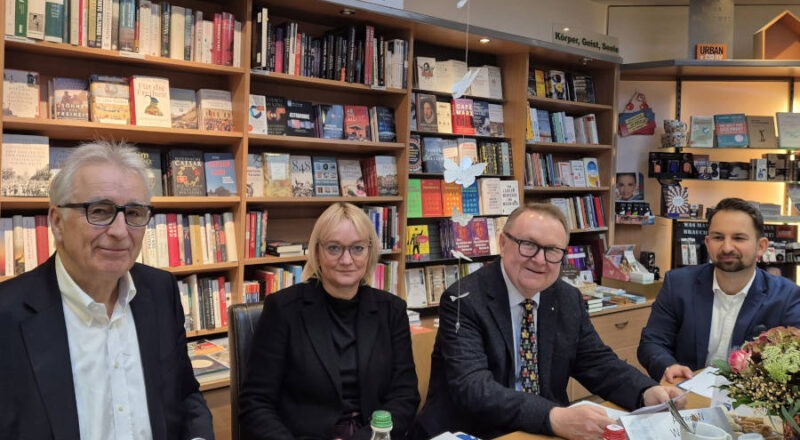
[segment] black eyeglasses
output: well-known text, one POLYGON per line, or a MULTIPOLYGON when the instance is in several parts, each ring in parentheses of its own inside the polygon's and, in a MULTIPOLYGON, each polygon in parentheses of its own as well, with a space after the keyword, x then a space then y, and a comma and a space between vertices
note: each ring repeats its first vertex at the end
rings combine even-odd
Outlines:
POLYGON ((337 243, 328 243, 322 244, 321 242, 321 246, 325 252, 329 257, 338 259, 342 256, 345 250, 349 251, 351 258, 355 259, 364 256, 367 252, 369 248, 369 244, 358 243, 348 246, 344 246, 337 243))
POLYGON ((544 257, 546 261, 553 264, 562 262, 563 259, 566 253, 566 249, 555 247, 545 247, 531 241, 523 240, 519 239, 504 231, 503 234, 518 245, 519 254, 524 257, 529 258, 536 257, 540 251, 544 251, 544 257))
POLYGON ((117 205, 111 201, 100 201, 81 203, 71 203, 59 205, 56 207, 61 208, 84 209, 87 221, 92 225, 99 226, 108 226, 112 224, 121 211, 124 215, 126 224, 133 227, 143 227, 147 225, 152 213, 152 206, 139 204, 117 205))

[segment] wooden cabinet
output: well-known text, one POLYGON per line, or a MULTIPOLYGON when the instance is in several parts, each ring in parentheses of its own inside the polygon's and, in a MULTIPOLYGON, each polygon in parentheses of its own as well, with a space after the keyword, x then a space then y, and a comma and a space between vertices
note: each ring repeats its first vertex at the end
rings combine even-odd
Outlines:
MULTIPOLYGON (((646 374, 637 359, 637 351, 642 329, 646 324, 651 311, 652 299, 645 303, 636 305, 627 305, 601 312, 591 315, 591 321, 604 343, 608 345, 621 359, 627 362, 646 374)), ((579 400, 587 397, 592 394, 574 379, 570 379, 568 387, 568 396, 571 401, 579 400)))

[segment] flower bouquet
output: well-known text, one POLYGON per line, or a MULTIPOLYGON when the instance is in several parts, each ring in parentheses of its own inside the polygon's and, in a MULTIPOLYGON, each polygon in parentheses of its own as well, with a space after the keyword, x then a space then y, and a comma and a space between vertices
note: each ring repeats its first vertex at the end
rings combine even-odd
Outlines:
POLYGON ((752 408, 763 408, 769 415, 780 417, 783 421, 784 439, 800 439, 800 329, 792 327, 776 327, 763 333, 757 338, 744 344, 740 349, 731 353, 727 361, 717 360, 716 365, 719 369, 718 374, 726 378, 730 383, 719 387, 725 390, 733 401, 733 406, 746 405, 752 408))

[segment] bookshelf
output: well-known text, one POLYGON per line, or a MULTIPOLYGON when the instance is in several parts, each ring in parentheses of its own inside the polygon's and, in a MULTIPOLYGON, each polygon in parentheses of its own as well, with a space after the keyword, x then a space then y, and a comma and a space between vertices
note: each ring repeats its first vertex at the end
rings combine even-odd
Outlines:
MULTIPOLYGON (((464 59, 465 41, 469 46, 469 66, 494 65, 502 69, 503 100, 485 100, 502 106, 505 134, 501 137, 473 136, 478 141, 503 141, 509 143, 513 175, 485 175, 518 182, 518 192, 525 201, 560 195, 596 194, 602 196, 608 216, 612 183, 615 86, 620 59, 472 27, 467 35, 465 25, 375 5, 361 4, 356 8, 346 1, 298 0, 292 2, 240 0, 224 4, 202 0, 177 0, 176 5, 202 10, 206 15, 227 10, 242 24, 241 67, 223 66, 65 44, 5 37, 0 54, 0 64, 5 68, 40 72, 40 118, 0 117, 2 132, 48 136, 52 144, 69 146, 97 138, 124 140, 165 152, 179 148, 193 148, 208 152, 233 152, 239 195, 230 197, 153 197, 156 212, 194 213, 232 211, 236 230, 237 262, 166 268, 180 278, 191 275, 226 277, 231 282, 233 303, 243 302, 243 285, 255 269, 266 265, 303 264, 305 257, 245 257, 246 214, 252 210, 268 210, 268 237, 276 239, 305 242, 317 217, 331 202, 344 201, 363 206, 391 206, 398 211, 400 250, 382 252, 381 260, 398 262, 397 293, 404 295, 405 248, 408 226, 448 218, 449 213, 437 218, 407 219, 408 178, 442 179, 441 175, 409 174, 408 145, 412 130, 408 109, 413 105, 415 56, 434 56, 440 59, 464 59), (91 122, 47 119, 47 81, 53 77, 87 78, 92 74, 123 76, 148 75, 169 78, 171 87, 194 89, 208 88, 226 90, 232 93, 233 130, 229 132, 114 125, 91 122), (254 31, 253 11, 267 6, 271 23, 296 22, 300 31, 316 36, 348 27, 370 25, 386 39, 402 38, 408 42, 408 63, 403 70, 408 79, 404 87, 382 87, 251 69, 252 38, 254 31), (246 196, 247 155, 267 152, 328 156, 347 159, 362 159, 377 155, 394 156, 397 166, 398 196, 278 198, 246 196), (276 96, 319 104, 385 106, 394 110, 397 138, 395 142, 363 142, 305 137, 249 134, 248 129, 249 94, 276 96), (523 188, 525 151, 551 152, 576 157, 597 156, 601 174, 601 186, 594 188, 523 188), (527 109, 532 104, 577 115, 596 113, 601 145, 561 144, 526 144, 527 109), (594 76, 597 105, 524 96, 530 64, 586 72, 594 76), (486 36, 493 41, 487 46, 477 41, 486 36), (340 13, 344 7, 356 12, 350 16, 340 13)), ((2 216, 44 214, 49 206, 45 198, 0 197, 0 212, 2 216)), ((594 230, 572 231, 575 236, 614 232, 610 227, 594 230)), ((225 333, 224 328, 189 333, 189 337, 225 333)), ((438 93, 440 100, 450 100, 447 94, 438 93)), ((423 263, 409 263, 409 267, 427 265, 423 263)), ((441 135, 455 140, 458 135, 441 135)))

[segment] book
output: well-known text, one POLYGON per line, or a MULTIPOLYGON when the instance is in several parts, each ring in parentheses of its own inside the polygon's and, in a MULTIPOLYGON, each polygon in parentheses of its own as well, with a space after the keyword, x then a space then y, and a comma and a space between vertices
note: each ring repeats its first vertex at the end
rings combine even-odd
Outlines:
POLYGON ((89 86, 90 112, 90 121, 111 124, 115 124, 126 125, 130 124, 130 92, 127 79, 122 77, 115 77, 100 75, 91 75, 89 86))
POLYGON ((503 106, 499 104, 490 103, 488 107, 489 107, 489 111, 490 127, 489 134, 490 136, 501 137, 505 136, 504 125, 503 106))
POLYGON ((38 118, 39 116, 40 85, 38 72, 12 69, 4 68, 3 99, 3 115, 27 118, 38 118))
POLYGON ((338 158, 337 165, 339 177, 339 183, 342 196, 351 197, 367 197, 367 192, 362 173, 361 164, 358 159, 344 159, 338 158))
POLYGON ((436 133, 438 130, 438 126, 436 108, 436 96, 431 94, 421 93, 416 93, 417 103, 416 101, 417 130, 423 132, 431 132, 436 133))
POLYGON ((287 109, 286 104, 286 99, 282 97, 267 96, 266 101, 267 130, 269 135, 282 135, 286 134, 287 109))
POLYGON ((286 134, 290 136, 315 137, 314 122, 314 117, 313 104, 309 101, 286 99, 286 106, 287 117, 286 122, 286 134))
POLYGON ((2 190, 0 194, 9 197, 47 197, 50 183, 49 158, 49 138, 44 136, 9 134, 4 133, 0 147, 0 162, 2 166, 2 190))
POLYGON ((248 120, 248 133, 257 134, 267 134, 266 98, 264 95, 258 95, 250 94, 249 97, 248 120))
POLYGON ((314 187, 314 196, 325 197, 338 197, 340 194, 339 189, 337 163, 335 157, 317 156, 312 156, 313 177, 314 187))
POLYGON ((423 137, 422 159, 423 169, 425 173, 444 173, 444 148, 443 150, 444 139, 432 137, 423 137))
POLYGON ((755 116, 747 115, 746 119, 749 143, 749 148, 777 148, 778 143, 775 131, 775 121, 773 116, 755 116))
POLYGON ((246 197, 264 197, 264 163, 262 154, 254 153, 248 153, 246 188, 246 197))
POLYGON ((489 136, 491 131, 491 124, 489 106, 488 102, 477 100, 473 100, 473 123, 475 135, 484 136, 489 136))
POLYGON ((437 179, 421 179, 420 185, 421 199, 421 209, 423 217, 440 217, 444 215, 442 211, 442 193, 441 189, 442 181, 437 179))
POLYGON ((714 116, 715 136, 717 146, 721 148, 732 147, 748 147, 749 141, 747 130, 746 119, 744 114, 719 114, 714 116))
POLYGON ((516 180, 499 180, 498 187, 500 193, 501 209, 501 214, 508 215, 520 206, 520 200, 519 185, 516 180))
POLYGON ((394 112, 391 108, 384 106, 375 106, 370 109, 370 112, 374 111, 376 122, 377 132, 377 136, 372 136, 372 139, 381 142, 394 142, 397 140, 397 136, 394 116, 394 112))
POLYGON ((312 164, 311 157, 306 155, 290 155, 290 168, 292 184, 291 185, 293 197, 312 197, 314 194, 314 186, 312 164))
POLYGON ((226 90, 206 89, 199 89, 196 93, 196 97, 198 112, 198 127, 203 130, 229 132, 233 130, 233 111, 231 97, 231 92, 226 90))
POLYGON ((430 239, 428 225, 408 225, 408 231, 409 237, 406 246, 406 259, 409 261, 426 261, 430 260, 430 239))
POLYGON ((170 128, 172 123, 170 114, 171 108, 169 89, 169 79, 163 78, 135 75, 130 78, 129 88, 131 96, 130 100, 131 108, 131 123, 140 126, 165 127, 170 128))
POLYGON ((63 167, 64 162, 74 150, 74 148, 68 147, 54 147, 49 147, 49 160, 50 182, 58 174, 63 167))
POLYGON ((290 155, 287 153, 263 153, 264 173, 264 196, 269 197, 292 197, 292 179, 290 163, 290 155))
POLYGON ((49 83, 49 92, 50 114, 51 119, 80 120, 84 121, 89 120, 89 100, 88 81, 82 79, 58 77, 53 77, 49 83))
POLYGON ((424 271, 424 267, 410 267, 405 270, 406 301, 409 308, 417 308, 428 307, 424 271))
POLYGON ((591 187, 597 187, 601 186, 599 169, 597 158, 589 157, 583 157, 583 163, 585 172, 586 182, 586 186, 591 187))
POLYGON ((714 120, 713 116, 690 116, 690 133, 688 145, 694 148, 710 148, 714 147, 714 120))
POLYGON ((196 92, 190 89, 170 88, 170 111, 172 128, 194 129, 198 129, 198 113, 196 92))
POLYGON ((143 148, 139 147, 139 154, 144 162, 147 169, 148 179, 148 184, 152 196, 163 196, 164 194, 162 182, 162 167, 161 154, 159 150, 152 148, 143 148))
POLYGON ((344 105, 344 135, 345 139, 353 141, 370 141, 370 124, 369 111, 366 106, 352 105, 344 105))
POLYGON ((370 196, 395 196, 399 194, 396 158, 395 156, 378 155, 371 158, 366 159, 364 165, 367 194, 370 196))
POLYGON ((408 173, 421 173, 423 169, 422 153, 421 142, 420 136, 416 134, 412 134, 409 138, 408 156, 409 166, 408 173))
POLYGON ((200 197, 206 195, 205 171, 204 169, 203 152, 198 150, 192 150, 174 149, 167 153, 168 161, 167 181, 169 182, 169 196, 191 196, 200 197))
POLYGON ((452 134, 452 120, 451 105, 446 102, 440 102, 436 101, 436 118, 438 126, 438 133, 452 134))
POLYGON ((435 90, 436 83, 435 79, 436 69, 436 59, 431 57, 418 57, 416 59, 416 79, 417 87, 422 90, 428 90, 432 91, 435 90))
POLYGON ((344 131, 344 107, 341 105, 329 105, 317 105, 316 108, 317 117, 319 121, 320 128, 319 133, 320 137, 326 139, 342 139, 344 131))
POLYGON ((776 112, 779 145, 778 143, 779 148, 791 148, 795 149, 800 148, 800 113, 784 112, 776 112))
POLYGON ((235 162, 233 153, 224 152, 222 153, 205 153, 204 156, 206 179, 207 196, 233 196, 238 194, 235 169, 235 162))
POLYGON ((453 134, 474 135, 476 130, 473 126, 473 103, 472 99, 466 98, 455 98, 451 100, 452 108, 452 120, 453 134))

